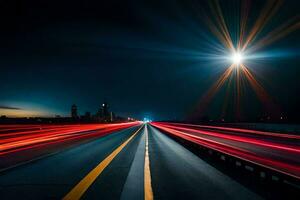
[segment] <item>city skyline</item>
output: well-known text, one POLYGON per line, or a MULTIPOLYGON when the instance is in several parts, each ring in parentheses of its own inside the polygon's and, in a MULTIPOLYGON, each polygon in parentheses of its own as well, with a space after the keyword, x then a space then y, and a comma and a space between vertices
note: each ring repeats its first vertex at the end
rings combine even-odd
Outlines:
POLYGON ((108 102, 104 101, 103 102, 99 104, 98 108, 92 111, 88 110, 83 110, 75 104, 70 105, 69 108, 68 112, 64 115, 59 115, 61 114, 57 113, 48 114, 36 111, 32 111, 24 109, 17 107, 0 106, 0 116, 5 117, 15 117, 19 118, 34 117, 61 117, 78 118, 87 114, 88 113, 95 116, 99 115, 104 116, 109 114, 106 113, 110 113, 113 112, 109 110, 109 106, 108 102))

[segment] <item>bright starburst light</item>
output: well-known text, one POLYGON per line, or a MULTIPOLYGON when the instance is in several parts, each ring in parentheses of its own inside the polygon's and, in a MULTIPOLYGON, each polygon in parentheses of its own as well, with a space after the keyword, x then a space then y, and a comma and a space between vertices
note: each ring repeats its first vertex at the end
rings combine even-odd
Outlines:
POLYGON ((242 87, 249 84, 265 107, 272 111, 276 110, 276 109, 272 100, 260 82, 256 78, 253 72, 254 68, 249 68, 245 63, 245 52, 247 52, 247 64, 253 65, 256 62, 252 62, 257 58, 261 59, 263 57, 264 53, 259 52, 260 49, 283 37, 289 33, 300 28, 299 18, 295 18, 288 20, 283 24, 269 33, 264 31, 263 36, 262 33, 266 24, 271 20, 273 16, 280 7, 282 3, 282 0, 267 1, 250 30, 247 25, 249 14, 249 1, 241 1, 239 21, 231 21, 235 23, 232 27, 237 27, 236 32, 228 28, 228 24, 229 20, 225 20, 221 6, 218 0, 213 1, 209 1, 212 17, 206 14, 203 18, 210 30, 217 38, 221 44, 217 44, 211 45, 219 52, 224 52, 224 55, 215 55, 211 54, 214 60, 226 60, 230 62, 229 66, 225 70, 203 97, 196 112, 201 114, 207 108, 210 101, 220 89, 226 84, 228 85, 226 92, 226 97, 224 98, 223 113, 226 109, 226 104, 229 94, 235 94, 234 95, 234 103, 236 106, 236 116, 238 120, 240 117, 240 100, 243 93, 242 87), (226 53, 231 52, 230 55, 226 53))
POLYGON ((238 67, 239 65, 240 67, 240 63, 241 65, 244 58, 243 55, 239 52, 235 52, 231 55, 230 59, 234 65, 238 67))

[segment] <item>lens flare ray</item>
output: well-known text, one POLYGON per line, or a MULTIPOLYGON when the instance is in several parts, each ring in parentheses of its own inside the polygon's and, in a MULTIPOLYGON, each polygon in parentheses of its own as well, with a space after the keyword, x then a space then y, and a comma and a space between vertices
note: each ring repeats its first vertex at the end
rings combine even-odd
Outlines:
MULTIPOLYGON (((237 120, 241 119, 241 98, 244 93, 243 89, 246 85, 245 81, 248 82, 254 92, 266 110, 265 111, 275 116, 279 114, 280 110, 266 90, 260 82, 248 68, 255 59, 261 59, 273 57, 264 53, 256 51, 296 30, 300 28, 299 16, 294 17, 278 27, 264 35, 264 37, 260 37, 266 26, 278 11, 283 3, 283 0, 270 0, 266 2, 248 34, 246 32, 248 19, 250 11, 250 1, 246 0, 241 2, 239 23, 237 27, 237 34, 231 33, 228 28, 219 0, 214 0, 209 2, 209 6, 212 15, 211 17, 206 13, 204 19, 210 30, 219 40, 224 46, 228 53, 227 57, 219 55, 213 56, 216 60, 220 60, 216 58, 224 59, 224 63, 232 62, 216 81, 203 96, 193 117, 197 115, 203 115, 205 109, 207 109, 209 103, 222 87, 227 83, 228 85, 225 91, 225 99, 224 103, 228 103, 230 90, 235 89, 233 96, 235 104, 235 111, 237 120), (234 45, 231 35, 239 35, 234 45)), ((227 106, 223 104, 222 115, 223 117, 227 106)))

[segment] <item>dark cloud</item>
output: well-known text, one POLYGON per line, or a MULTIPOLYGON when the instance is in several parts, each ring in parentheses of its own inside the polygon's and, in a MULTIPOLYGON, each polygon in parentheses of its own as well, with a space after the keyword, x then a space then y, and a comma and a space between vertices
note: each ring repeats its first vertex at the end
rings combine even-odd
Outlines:
POLYGON ((21 108, 8 106, 0 105, 0 109, 4 109, 17 110, 23 110, 21 108))

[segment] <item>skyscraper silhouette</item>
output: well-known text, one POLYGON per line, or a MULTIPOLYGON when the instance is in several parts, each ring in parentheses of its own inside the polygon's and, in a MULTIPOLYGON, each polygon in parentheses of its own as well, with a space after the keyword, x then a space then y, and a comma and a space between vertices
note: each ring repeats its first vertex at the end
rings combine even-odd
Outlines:
POLYGON ((78 118, 77 107, 74 103, 71 108, 71 116, 73 119, 77 119, 78 118))

